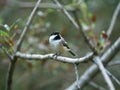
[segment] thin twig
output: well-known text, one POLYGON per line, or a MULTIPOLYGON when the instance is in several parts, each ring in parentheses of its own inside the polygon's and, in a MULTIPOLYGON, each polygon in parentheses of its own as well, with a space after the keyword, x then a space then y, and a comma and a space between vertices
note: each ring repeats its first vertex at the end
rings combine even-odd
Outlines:
POLYGON ((111 73, 109 73, 111 72, 106 69, 107 74, 120 86, 120 81, 111 73))
POLYGON ((90 80, 89 85, 93 86, 96 90, 107 90, 104 88, 92 81, 91 82, 90 80))
POLYGON ((25 37, 26 33, 28 30, 34 16, 38 8, 40 3, 42 0, 38 0, 35 6, 28 19, 22 33, 19 40, 18 41, 16 45, 16 51, 19 51, 21 47, 23 41, 25 37))
MULTIPOLYGON (((89 70, 88 68, 80 78, 79 81, 80 90, 81 89, 85 86, 86 86, 88 82, 96 76, 99 71, 98 66, 97 68, 96 64, 93 64, 90 68, 89 66, 89 70)), ((107 63, 111 61, 115 55, 119 52, 120 48, 120 36, 115 42, 103 55, 104 56, 100 56, 102 57, 100 58, 102 62, 105 62, 107 66, 107 63)), ((73 84, 69 86, 66 90, 76 90, 76 86, 77 84, 75 81, 73 84)))
POLYGON ((111 66, 116 65, 114 66, 119 65, 120 65, 120 60, 118 60, 110 62, 107 66, 111 66))
POLYGON ((80 32, 81 30, 81 34, 82 34, 85 41, 89 47, 94 53, 96 55, 98 55, 98 53, 95 46, 93 45, 91 41, 88 37, 85 32, 82 28, 81 24, 77 15, 76 11, 74 11, 73 14, 77 24, 78 24, 79 28, 80 32))
POLYGON ((48 54, 44 55, 38 54, 29 54, 25 53, 17 52, 15 56, 20 58, 32 60, 53 60, 63 62, 75 64, 73 63, 80 63, 89 61, 93 56, 93 53, 90 53, 84 56, 85 57, 77 58, 72 58, 60 56, 56 56, 53 54, 48 54))
POLYGON ((75 29, 76 27, 78 31, 79 30, 79 26, 78 25, 72 17, 62 5, 56 0, 53 1, 56 3, 61 9, 62 7, 63 12, 67 17, 71 23, 75 26, 75 29))
POLYGON ((117 17, 120 11, 120 3, 119 1, 118 5, 115 10, 112 18, 111 22, 107 31, 108 38, 109 38, 111 34, 114 27, 115 23, 117 19, 117 17))
POLYGON ((79 90, 80 86, 79 88, 79 79, 78 68, 78 64, 74 63, 75 73, 77 85, 77 89, 79 90))
POLYGON ((105 68, 102 63, 100 58, 98 57, 94 57, 93 61, 96 63, 100 70, 104 78, 104 79, 108 86, 109 90, 115 90, 114 86, 111 80, 110 79, 110 78, 107 73, 105 68))
POLYGON ((0 49, 4 50, 3 51, 10 60, 11 62, 12 58, 12 54, 11 56, 10 53, 2 46, 1 45, 0 49))
MULTIPOLYGON (((34 7, 36 3, 34 2, 26 2, 18 1, 12 2, 8 1, 8 6, 16 7, 20 8, 33 8, 34 7), (16 5, 17 5, 18 6, 16 6, 16 5)), ((41 2, 38 8, 45 8, 58 9, 63 9, 57 5, 53 3, 49 3, 45 2, 46 3, 43 2, 42 4, 41 2)), ((74 7, 68 6, 64 6, 65 9, 69 11, 74 11, 76 9, 74 7)))

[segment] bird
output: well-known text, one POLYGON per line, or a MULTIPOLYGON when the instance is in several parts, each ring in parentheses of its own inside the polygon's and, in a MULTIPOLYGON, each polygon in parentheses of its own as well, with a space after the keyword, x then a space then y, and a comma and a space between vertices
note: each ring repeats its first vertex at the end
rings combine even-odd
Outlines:
POLYGON ((52 32, 49 38, 49 43, 52 49, 53 50, 57 53, 55 54, 60 54, 65 52, 69 52, 72 56, 76 56, 76 54, 72 51, 68 45, 68 44, 64 39, 59 32, 55 31, 57 32, 52 32))

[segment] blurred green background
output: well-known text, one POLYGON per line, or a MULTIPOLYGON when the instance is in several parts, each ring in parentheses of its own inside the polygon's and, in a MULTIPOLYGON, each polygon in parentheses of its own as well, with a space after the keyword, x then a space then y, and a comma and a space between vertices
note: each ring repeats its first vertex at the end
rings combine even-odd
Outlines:
MULTIPOLYGON (((84 56, 87 52, 91 51, 90 50, 84 41, 82 36, 68 20, 64 14, 58 9, 46 8, 41 8, 43 7, 39 8, 33 20, 22 46, 21 51, 26 53, 30 53, 45 54, 53 52, 49 49, 49 45, 48 40, 49 36, 53 31, 57 31, 61 32, 66 41, 68 42, 70 46, 79 56, 79 57, 84 56)), ((13 90, 63 90, 73 83, 75 80, 74 70, 74 66, 71 64, 63 63, 50 60, 38 61, 31 60, 31 61, 27 60, 23 60, 19 59, 16 64, 16 66, 13 78, 13 90)), ((10 26, 14 25, 9 33, 10 37, 12 38, 11 41, 13 44, 11 47, 5 43, 6 48, 10 48, 14 47, 21 33, 30 14, 37 0, 0 0, 0 24, 6 24, 10 26)), ((93 27, 92 29, 97 37, 98 38, 99 38, 102 30, 107 30, 110 24, 111 19, 115 9, 118 4, 119 0, 84 0, 87 10, 88 15, 90 13, 94 16, 93 27)), ((1 49, 0 54, 0 90, 5 90, 6 75, 9 63, 9 60, 3 52, 1 49)), ((111 45, 120 35, 120 14, 119 14, 111 36, 110 39, 111 45)), ((108 67, 108 68, 120 81, 120 76, 119 65, 114 66, 108 67)), ((92 64, 92 62, 88 62, 90 63, 79 64, 79 75, 82 75, 87 68, 92 64)), ((100 73, 94 79, 95 82, 104 87, 106 87, 106 85, 100 73)), ((66 6, 69 6, 74 7, 73 2, 77 2, 77 0, 60 0, 60 2, 66 6)), ((88 85, 82 90, 96 90, 96 89, 89 85, 88 85)), ((52 0, 42 0, 42 3, 53 3, 52 0)), ((116 90, 120 90, 120 86, 118 86, 114 81, 114 84, 116 88, 116 90)), ((78 14, 80 18, 84 18, 81 12, 80 10, 78 14)), ((115 60, 119 60, 120 57, 118 53, 114 59, 115 60)), ((4 43, 4 40, 0 39, 0 44, 4 43)), ((70 54, 66 54, 67 57, 70 54)))

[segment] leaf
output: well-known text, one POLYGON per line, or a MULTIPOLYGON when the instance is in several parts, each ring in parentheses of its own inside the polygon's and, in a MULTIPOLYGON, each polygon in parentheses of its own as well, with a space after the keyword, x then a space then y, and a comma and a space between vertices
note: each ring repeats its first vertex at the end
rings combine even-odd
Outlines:
POLYGON ((107 33, 104 31, 102 31, 101 34, 102 38, 107 39, 108 37, 107 33))
POLYGON ((94 14, 90 13, 88 13, 88 15, 92 22, 96 22, 96 16, 94 14))
POLYGON ((9 37, 9 34, 6 32, 2 30, 0 30, 0 36, 5 36, 9 37))
POLYGON ((15 31, 17 28, 18 30, 18 25, 17 24, 15 25, 14 26, 15 31))
POLYGON ((90 26, 83 22, 81 23, 83 30, 87 31, 90 30, 90 26))
POLYGON ((53 13, 54 11, 54 9, 50 9, 50 8, 46 11, 49 13, 53 13))
POLYGON ((18 19, 13 23, 12 24, 11 26, 10 24, 10 30, 14 30, 12 29, 17 30, 18 29, 19 23, 21 20, 20 18, 18 19))
POLYGON ((9 45, 12 46, 14 45, 14 40, 12 39, 9 40, 9 45))
POLYGON ((105 49, 109 44, 110 46, 110 40, 109 42, 108 37, 105 31, 102 31, 100 35, 100 38, 97 43, 98 50, 101 51, 105 49))

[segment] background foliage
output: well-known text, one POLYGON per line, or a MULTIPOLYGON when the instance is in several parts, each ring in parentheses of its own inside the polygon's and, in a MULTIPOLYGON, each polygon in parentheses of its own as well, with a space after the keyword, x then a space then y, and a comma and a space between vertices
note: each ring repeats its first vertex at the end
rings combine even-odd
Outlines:
MULTIPOLYGON (((84 55, 88 52, 90 51, 85 43, 81 34, 77 31, 60 10, 56 9, 46 8, 39 8, 30 27, 23 44, 22 47, 21 51, 23 52, 44 54, 52 52, 49 48, 49 46, 48 39, 51 32, 55 31, 59 31, 70 45, 70 46, 79 56, 83 56, 84 55)), ((57 87, 57 90, 62 90, 68 86, 74 81, 75 81, 74 73, 74 69, 73 65, 52 61, 43 61, 45 62, 38 61, 18 60, 16 66, 14 75, 13 86, 13 90, 46 90, 55 90, 57 87)), ((31 11, 33 7, 32 5, 28 7, 20 6, 20 2, 27 2, 26 4, 27 6, 29 2, 35 2, 38 0, 0 0, 0 24, 1 24, 5 25, 6 23, 7 30, 1 29, 0 46, 4 45, 7 50, 11 53, 13 52, 13 48, 16 44, 16 42, 18 39, 21 33, 31 11)), ((80 13, 78 13, 80 20, 85 28, 88 28, 89 24, 92 28, 92 33, 94 32, 96 36, 92 39, 99 39, 102 31, 108 29, 112 16, 117 5, 119 1, 120 0, 85 0, 85 2, 81 10, 80 8, 80 13), (88 15, 88 18, 86 18, 86 15, 88 15)), ((9 62, 8 58, 4 55, 2 50, 1 49, 0 56, 0 90, 4 90, 5 88, 5 82, 7 70, 9 62)), ((111 37, 110 38, 110 43, 113 43, 120 34, 120 14, 119 14, 111 37)), ((69 6, 74 7, 81 0, 61 0, 61 1, 65 6, 69 6)), ((120 67, 116 65, 109 68, 108 68, 120 81, 120 72, 116 68, 120 67)), ((91 61, 90 63, 80 64, 79 67, 79 74, 81 75, 87 68, 89 66, 93 63, 91 61)), ((99 84, 105 87, 106 87, 102 79, 101 75, 99 75, 93 80, 95 81, 99 81, 99 84)), ((94 90, 94 88, 88 85, 88 86, 83 89, 85 90, 94 90)), ((52 0, 43 0, 44 3, 52 3, 52 0)), ((118 56, 117 54, 114 60, 118 60, 120 58, 119 54, 118 56)), ((90 33, 88 31, 88 35, 94 36, 94 35, 90 33)), ((67 57, 70 54, 66 54, 67 57)), ((116 86, 118 88, 120 88, 120 87, 116 86)))

